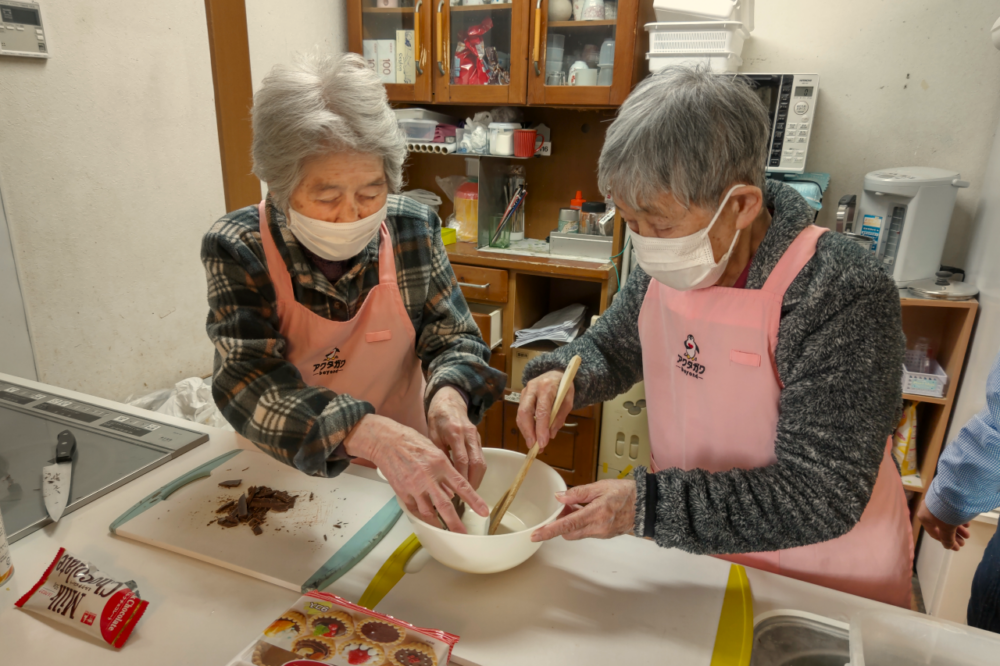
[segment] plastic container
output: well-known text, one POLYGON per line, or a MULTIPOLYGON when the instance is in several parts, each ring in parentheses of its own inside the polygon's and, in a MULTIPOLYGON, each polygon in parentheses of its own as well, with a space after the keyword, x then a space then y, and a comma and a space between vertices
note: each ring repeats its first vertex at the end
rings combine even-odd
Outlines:
POLYGON ((745 39, 750 37, 742 23, 735 22, 686 22, 682 23, 647 23, 645 28, 649 35, 649 54, 709 53, 741 55, 745 39))
POLYGON ((450 124, 455 125, 458 121, 453 117, 444 114, 419 107, 412 107, 403 109, 394 109, 394 114, 398 121, 407 120, 434 120, 441 124, 450 124))
POLYGON ((722 54, 691 54, 659 55, 647 53, 647 57, 650 72, 652 73, 671 66, 677 66, 696 67, 700 65, 707 65, 713 73, 736 73, 743 64, 743 59, 734 53, 722 54))
POLYGON ((489 136, 490 152, 492 155, 507 156, 513 156, 514 150, 513 131, 522 127, 519 123, 501 123, 495 122, 489 124, 489 136))
POLYGON ((600 51, 598 65, 614 65, 615 39, 609 38, 604 40, 601 46, 600 51))
POLYGON ((945 666, 978 666, 997 663, 1000 658, 1000 635, 959 624, 902 611, 872 611, 860 611, 850 618, 850 666, 925 666, 931 664, 945 666))
POLYGON ((930 372, 919 372, 911 371, 908 367, 919 367, 923 360, 915 350, 908 350, 904 356, 902 383, 902 389, 904 393, 933 397, 944 397, 948 381, 948 377, 936 360, 931 359, 930 372))
POLYGON ((455 212, 455 218, 458 225, 457 230, 458 240, 466 242, 476 242, 478 238, 478 210, 479 188, 478 183, 468 182, 461 185, 456 191, 454 202, 455 212))
POLYGON ((413 119, 411 120, 399 120, 399 125, 404 132, 408 140, 432 142, 434 139, 436 129, 439 123, 434 120, 427 120, 413 119))
POLYGON ((601 86, 611 86, 613 82, 613 64, 611 65, 599 65, 598 69, 599 71, 596 85, 601 86))
POLYGON ((2 516, 0 516, 0 584, 4 583, 12 577, 14 570, 9 551, 9 546, 6 533, 3 525, 2 516))
POLYGON ((607 211, 607 205, 603 202, 586 202, 582 204, 580 216, 580 233, 594 235, 601 235, 598 229, 598 221, 604 216, 607 211))
POLYGON ((653 7, 657 21, 664 22, 713 21, 737 21, 742 23, 746 26, 747 30, 752 32, 754 28, 754 0, 654 0, 653 7))

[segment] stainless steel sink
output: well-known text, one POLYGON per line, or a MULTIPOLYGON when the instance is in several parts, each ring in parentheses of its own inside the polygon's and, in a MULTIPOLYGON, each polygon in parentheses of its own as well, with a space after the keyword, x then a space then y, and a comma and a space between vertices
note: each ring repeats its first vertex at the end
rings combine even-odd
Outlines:
POLYGON ((807 613, 788 611, 777 611, 762 615, 756 622, 751 660, 751 666, 843 666, 850 662, 848 625, 807 613))

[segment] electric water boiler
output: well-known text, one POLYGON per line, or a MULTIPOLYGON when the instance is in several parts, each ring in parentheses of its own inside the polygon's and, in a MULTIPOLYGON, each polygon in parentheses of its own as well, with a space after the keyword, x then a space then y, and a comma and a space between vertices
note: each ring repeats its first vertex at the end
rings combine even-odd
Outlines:
POLYGON ((969 186, 969 182, 962 180, 958 172, 928 167, 901 167, 873 171, 864 177, 864 189, 852 229, 844 230, 873 239, 871 249, 886 272, 893 277, 898 287, 905 287, 911 282, 931 277, 939 270, 944 246, 958 190, 969 186))

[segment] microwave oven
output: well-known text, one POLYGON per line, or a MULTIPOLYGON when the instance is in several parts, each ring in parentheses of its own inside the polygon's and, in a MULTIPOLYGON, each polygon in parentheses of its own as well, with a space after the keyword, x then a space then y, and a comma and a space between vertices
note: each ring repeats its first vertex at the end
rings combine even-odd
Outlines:
POLYGON ((818 74, 784 74, 746 73, 737 75, 748 82, 763 102, 768 111, 771 126, 770 145, 766 170, 770 173, 804 173, 810 139, 813 129, 819 82, 818 74))

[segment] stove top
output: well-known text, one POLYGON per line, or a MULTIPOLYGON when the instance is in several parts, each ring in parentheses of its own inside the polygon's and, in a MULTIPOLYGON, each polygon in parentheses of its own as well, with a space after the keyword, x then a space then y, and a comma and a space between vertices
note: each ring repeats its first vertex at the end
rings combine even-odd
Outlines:
POLYGON ((102 496, 154 468, 208 440, 208 435, 67 398, 0 380, 0 510, 10 543, 14 542, 50 523, 41 492, 42 467, 54 461, 57 434, 67 429, 74 434, 77 444, 73 465, 71 492, 64 515, 102 496))

